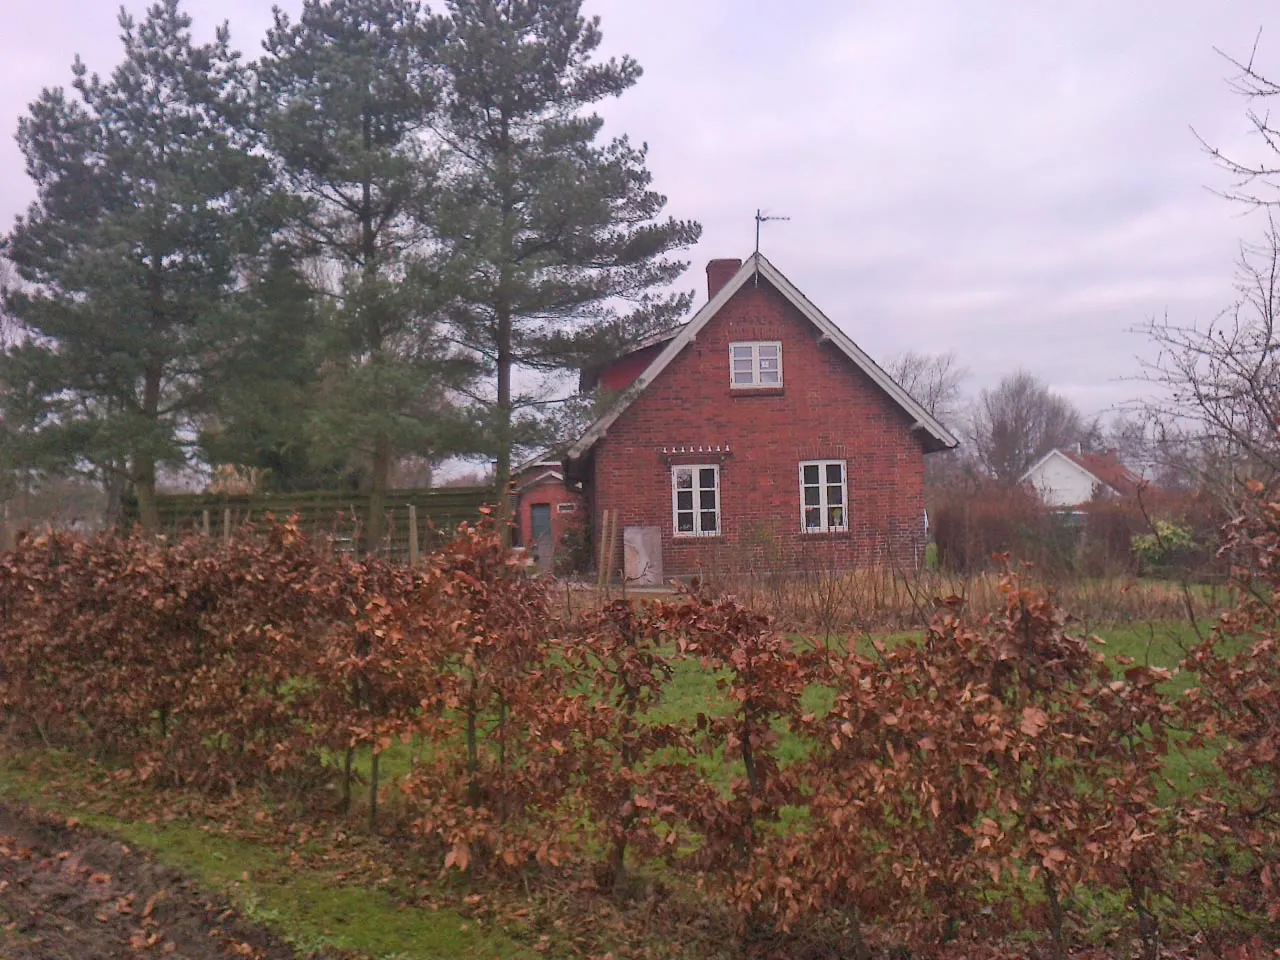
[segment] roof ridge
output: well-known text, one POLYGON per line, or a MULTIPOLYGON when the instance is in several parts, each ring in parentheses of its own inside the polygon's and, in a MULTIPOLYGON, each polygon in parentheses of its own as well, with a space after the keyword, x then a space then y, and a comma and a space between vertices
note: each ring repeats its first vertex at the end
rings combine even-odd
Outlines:
POLYGON ((751 278, 761 275, 812 324, 816 327, 904 411, 914 419, 912 429, 924 429, 944 450, 958 445, 958 439, 855 343, 765 257, 757 251, 744 261, 738 271, 679 330, 675 336, 604 414, 600 416, 566 452, 567 460, 578 460, 606 435, 609 428, 646 388, 656 379, 695 336, 751 278))

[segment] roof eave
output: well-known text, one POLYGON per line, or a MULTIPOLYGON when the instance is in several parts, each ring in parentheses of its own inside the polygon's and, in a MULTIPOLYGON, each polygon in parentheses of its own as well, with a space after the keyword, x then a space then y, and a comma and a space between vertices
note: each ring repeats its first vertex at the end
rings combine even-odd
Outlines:
POLYGON ((924 445, 927 453, 957 448, 960 440, 913 398, 761 254, 755 253, 744 262, 737 272, 679 331, 644 371, 617 399, 607 412, 599 418, 566 453, 566 461, 578 461, 606 434, 609 428, 642 391, 651 383, 748 280, 758 274, 764 277, 878 386, 914 421, 911 429, 923 431, 928 439, 924 445))

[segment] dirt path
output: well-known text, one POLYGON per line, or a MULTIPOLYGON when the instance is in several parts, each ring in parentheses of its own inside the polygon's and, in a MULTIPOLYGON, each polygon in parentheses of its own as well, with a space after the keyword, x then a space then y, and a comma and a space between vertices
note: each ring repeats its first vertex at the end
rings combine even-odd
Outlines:
POLYGON ((200 960, 231 957, 276 960, 295 957, 294 952, 265 931, 244 921, 219 898, 202 895, 187 879, 116 840, 6 801, 0 804, 0 957, 16 960, 52 960, 149 957, 200 960))

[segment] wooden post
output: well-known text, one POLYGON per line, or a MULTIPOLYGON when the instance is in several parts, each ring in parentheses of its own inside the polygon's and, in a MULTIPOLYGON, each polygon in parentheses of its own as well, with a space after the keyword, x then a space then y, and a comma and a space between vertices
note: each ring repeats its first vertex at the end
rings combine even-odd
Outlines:
POLYGON ((231 538, 232 511, 230 507, 224 509, 223 520, 223 534, 224 540, 229 542, 231 538))
POLYGON ((603 591, 606 574, 606 564, 610 510, 606 508, 602 512, 599 536, 598 579, 597 585, 598 591, 603 591))
POLYGON ((622 520, 617 511, 613 511, 613 533, 609 538, 609 582, 613 583, 613 562, 618 558, 618 524, 621 524, 622 520))
POLYGON ((205 508, 202 512, 202 532, 205 537, 210 536, 211 526, 211 517, 209 509, 205 508))
POLYGON ((616 552, 619 518, 617 510, 605 511, 600 577, 600 588, 607 597, 611 582, 612 567, 616 552))
POLYGON ((408 536, 409 563, 411 567, 416 566, 419 560, 419 547, 417 514, 415 505, 410 504, 408 508, 409 525, 408 536))

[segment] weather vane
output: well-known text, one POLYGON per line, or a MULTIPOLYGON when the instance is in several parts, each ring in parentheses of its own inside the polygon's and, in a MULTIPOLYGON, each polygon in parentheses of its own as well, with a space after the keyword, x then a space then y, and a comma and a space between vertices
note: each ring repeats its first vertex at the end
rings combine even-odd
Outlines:
POLYGON ((755 215, 756 225, 756 238, 755 249, 756 259, 755 275, 754 279, 757 286, 759 273, 758 260, 760 249, 760 245, 761 225, 766 222, 777 221, 787 221, 792 218, 785 216, 772 216, 763 214, 762 210, 758 208, 755 215))

